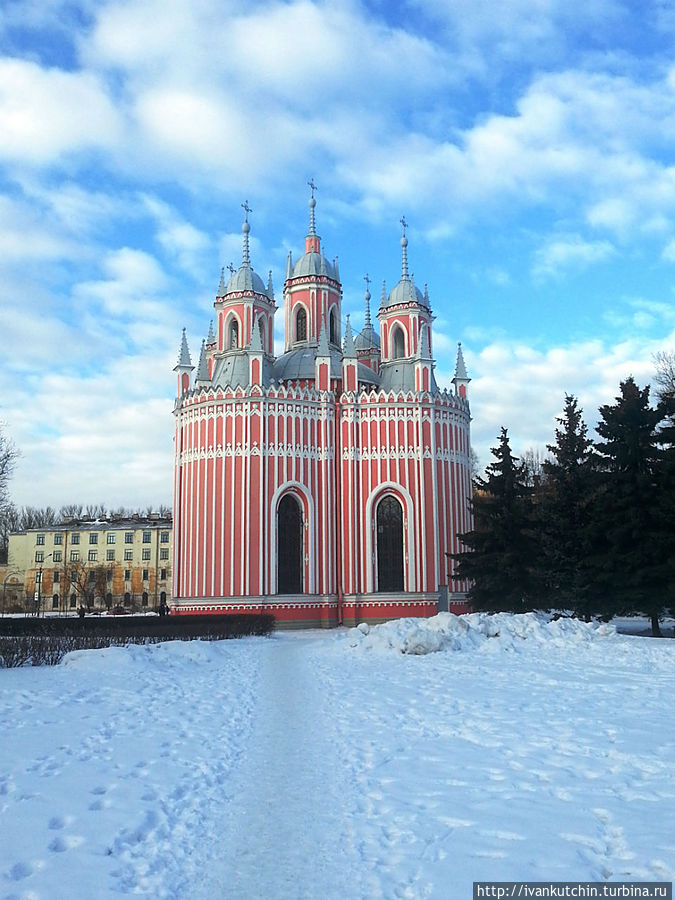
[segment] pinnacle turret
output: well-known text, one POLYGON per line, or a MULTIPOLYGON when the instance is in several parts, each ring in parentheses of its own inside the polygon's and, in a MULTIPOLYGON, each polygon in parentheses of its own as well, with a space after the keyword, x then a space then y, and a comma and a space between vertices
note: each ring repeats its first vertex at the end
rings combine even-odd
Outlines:
POLYGON ((343 358, 356 358, 356 351, 351 327, 349 313, 346 318, 346 324, 344 341, 343 346, 343 358))
POLYGON ((191 371, 194 367, 192 364, 187 341, 185 328, 182 329, 182 337, 178 360, 175 368, 189 368, 191 371))

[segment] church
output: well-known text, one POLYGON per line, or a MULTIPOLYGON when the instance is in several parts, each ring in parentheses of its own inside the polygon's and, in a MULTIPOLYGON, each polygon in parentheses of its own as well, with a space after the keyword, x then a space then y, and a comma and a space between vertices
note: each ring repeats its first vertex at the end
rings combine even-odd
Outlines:
POLYGON ((380 621, 403 616, 431 616, 441 608, 465 612, 467 585, 454 578, 451 555, 460 550, 457 534, 471 529, 470 419, 467 373, 459 344, 452 390, 439 390, 434 373, 432 312, 428 290, 421 291, 408 272, 406 224, 402 218, 400 278, 388 295, 384 283, 378 313, 379 335, 371 320, 369 281, 366 276, 364 329, 354 335, 347 316, 343 334, 342 291, 337 259, 328 260, 316 229, 314 186, 310 182, 309 226, 301 256, 288 255, 283 293, 284 352, 276 357, 273 338, 276 306, 271 273, 266 282, 254 271, 250 257, 248 204, 244 204, 242 263, 226 280, 223 270, 214 304, 215 314, 194 370, 184 329, 176 368, 173 583, 172 614, 270 612, 282 627, 327 627, 380 621))

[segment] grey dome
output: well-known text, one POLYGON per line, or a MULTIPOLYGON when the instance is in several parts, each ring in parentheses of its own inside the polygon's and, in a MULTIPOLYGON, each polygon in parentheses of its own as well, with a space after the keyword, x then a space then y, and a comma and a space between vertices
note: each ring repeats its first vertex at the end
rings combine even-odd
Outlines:
POLYGON ((355 349, 363 351, 365 350, 380 349, 380 338, 371 324, 367 324, 364 328, 356 337, 354 341, 355 349))
POLYGON ((402 278, 390 293, 385 306, 391 306, 413 302, 416 302, 424 306, 429 306, 424 296, 420 290, 410 278, 402 278))
POLYGON ((338 281, 334 266, 329 262, 319 253, 312 251, 301 256, 293 267, 292 277, 322 275, 338 281))
POLYGON ((227 295, 238 292, 249 291, 268 296, 267 289, 262 280, 253 270, 250 265, 243 264, 236 272, 232 274, 227 284, 225 295, 227 295))
MULTIPOLYGON (((275 361, 271 375, 275 381, 282 382, 301 380, 313 380, 315 376, 315 363, 317 352, 317 346, 305 346, 285 353, 275 361)), ((364 383, 378 385, 380 380, 377 374, 359 362, 358 367, 358 381, 364 383)), ((334 375, 341 372, 342 364, 342 353, 338 350, 330 350, 331 370, 334 375)))

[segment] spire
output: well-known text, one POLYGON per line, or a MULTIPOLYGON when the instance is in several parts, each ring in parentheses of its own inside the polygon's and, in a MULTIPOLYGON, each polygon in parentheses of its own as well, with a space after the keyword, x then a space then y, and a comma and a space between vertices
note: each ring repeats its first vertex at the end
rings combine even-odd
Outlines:
POLYGON ((381 307, 387 306, 386 305, 387 300, 386 285, 386 280, 383 280, 382 284, 381 297, 381 307))
POLYGON ((335 278, 338 282, 340 280, 338 264, 338 256, 335 256, 333 262, 334 270, 335 274, 335 278))
POLYGON ((210 381, 206 356, 205 342, 203 339, 200 354, 196 376, 196 382, 199 384, 205 384, 210 381))
POLYGON ((322 246, 320 257, 320 275, 326 275, 327 273, 326 262, 324 252, 322 246))
POLYGON ((189 367, 190 369, 194 368, 191 361, 186 335, 186 329, 183 327, 182 333, 181 348, 180 346, 179 358, 177 363, 177 367, 189 367))
POLYGON ((343 347, 343 358, 356 358, 356 352, 351 327, 349 314, 347 314, 344 342, 343 347))
POLYGON ((248 201, 245 201, 242 205, 242 207, 245 211, 245 219, 242 226, 243 240, 243 247, 242 266, 250 267, 249 242, 250 226, 248 222, 248 213, 253 210, 248 205, 248 201))
POLYGON ((211 320, 209 324, 209 328, 207 337, 206 342, 208 346, 214 343, 216 339, 213 329, 213 320, 211 320))
POLYGON ((220 280, 218 289, 216 297, 220 298, 225 296, 226 289, 224 273, 225 270, 223 266, 221 269, 220 280))
POLYGON ((267 294, 270 300, 274 301, 274 292, 272 278, 272 270, 270 269, 268 273, 268 277, 267 294))
POLYGON ((424 285, 424 301, 426 306, 428 307, 430 306, 428 290, 428 286, 426 282, 424 285))
POLYGON ((372 326, 370 312, 370 303, 371 295, 369 289, 370 280, 367 272, 364 278, 366 285, 366 289, 364 297, 365 303, 365 325, 364 330, 372 326))
POLYGON ((420 335, 420 340, 418 346, 417 357, 421 360, 431 360, 431 354, 429 336, 429 330, 427 324, 422 324, 420 335))
POLYGON ((458 380, 466 381, 467 382, 471 380, 468 377, 462 350, 461 341, 458 345, 455 373, 453 381, 458 380))
POLYGON ((315 211, 316 201, 314 197, 314 192, 317 188, 312 179, 307 183, 311 190, 311 196, 309 201, 310 217, 309 235, 316 235, 315 226, 315 211))
POLYGON ((403 233, 401 238, 402 258, 402 280, 408 280, 407 246, 408 242, 406 234, 407 223, 403 215, 400 221, 403 229, 403 233))
POLYGON ((322 315, 322 321, 318 344, 317 351, 317 356, 321 356, 326 357, 330 356, 330 353, 326 331, 325 317, 322 315))
POLYGON ((292 263, 292 251, 289 250, 287 261, 286 272, 286 279, 288 280, 292 275, 293 264, 292 263))

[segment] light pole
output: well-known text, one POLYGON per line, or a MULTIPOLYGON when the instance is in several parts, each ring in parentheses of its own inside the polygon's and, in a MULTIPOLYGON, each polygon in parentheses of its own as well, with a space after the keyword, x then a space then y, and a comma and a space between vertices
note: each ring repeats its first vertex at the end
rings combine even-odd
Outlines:
MULTIPOLYGON (((38 618, 41 612, 42 596, 42 578, 43 564, 44 563, 40 562, 39 571, 39 575, 38 588, 36 602, 36 614, 38 618)), ((53 555, 52 553, 49 553, 45 559, 47 559, 53 555)))

